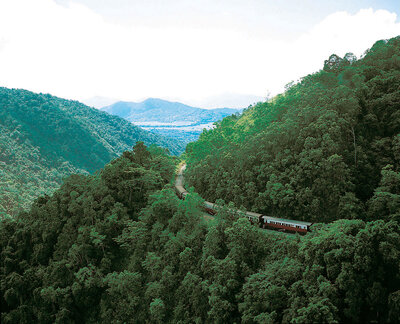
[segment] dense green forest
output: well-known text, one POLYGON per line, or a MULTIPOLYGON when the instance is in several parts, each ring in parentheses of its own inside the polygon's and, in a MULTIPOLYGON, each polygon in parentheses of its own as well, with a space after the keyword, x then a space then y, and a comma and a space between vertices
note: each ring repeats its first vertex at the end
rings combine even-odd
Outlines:
POLYGON ((61 185, 63 178, 74 173, 91 173, 101 168, 107 163, 134 145, 138 141, 142 141, 149 145, 154 143, 167 148, 174 154, 182 152, 184 146, 179 142, 142 130, 123 119, 84 105, 79 102, 61 99, 47 94, 38 94, 24 90, 0 88, 0 216, 6 214, 13 216, 20 210, 29 206, 34 198, 44 194, 52 192, 61 185))
POLYGON ((196 128, 192 130, 184 129, 184 127, 182 127, 183 129, 176 128, 162 127, 142 127, 145 129, 153 133, 163 136, 167 137, 172 138, 186 144, 187 145, 188 143, 196 141, 199 137, 205 127, 204 128, 200 130, 196 129, 196 128))
POLYGON ((400 228, 396 221, 339 220, 328 225, 316 225, 312 232, 303 237, 262 230, 242 218, 233 217, 226 207, 222 207, 213 222, 205 224, 200 207, 203 200, 192 191, 183 202, 177 198, 171 186, 176 161, 155 145, 147 148, 139 141, 132 151, 128 151, 94 175, 72 175, 51 197, 45 196, 36 200, 29 212, 24 212, 14 219, 6 219, 0 222, 1 267, 0 271, 1 293, 1 323, 272 323, 343 323, 396 322, 400 317, 400 228))
MULTIPOLYGON (((174 174, 181 159, 169 155, 167 149, 135 139, 133 149, 126 150, 124 138, 130 136, 130 126, 120 119, 92 110, 78 103, 20 90, 1 90, 1 181, 7 182, 22 197, 25 193, 5 168, 13 167, 17 177, 58 176, 52 163, 57 163, 60 176, 69 172, 98 172, 70 175, 52 195, 45 194, 35 200, 30 209, 0 220, 0 310, 2 323, 371 323, 399 323, 400 312, 400 37, 385 41, 379 41, 359 60, 349 53, 343 59, 334 54, 326 61, 321 71, 288 85, 285 93, 248 109, 241 115, 233 115, 222 120, 215 129, 203 132, 199 140, 187 147, 185 158, 188 166, 186 178, 194 186, 184 200, 178 200, 173 188, 174 174), (314 221, 310 232, 303 236, 263 230, 231 211, 234 205, 271 215, 314 221), (203 218, 203 198, 218 201, 218 212, 212 220, 203 218), (37 119, 32 107, 36 107, 47 119, 37 119), (72 134, 71 146, 66 150, 66 138, 72 134), (25 108, 23 102, 39 101, 25 108), (39 134, 31 139, 27 134, 39 134)), ((30 188, 40 188, 40 182, 30 188)))
POLYGON ((327 222, 338 219, 387 220, 400 218, 400 36, 389 40, 377 41, 360 60, 349 52, 343 58, 332 54, 319 72, 304 77, 298 82, 288 84, 285 92, 266 102, 250 107, 242 114, 224 118, 214 129, 203 132, 198 141, 187 145, 187 180, 203 198, 212 202, 219 198, 267 215, 317 222, 327 222))

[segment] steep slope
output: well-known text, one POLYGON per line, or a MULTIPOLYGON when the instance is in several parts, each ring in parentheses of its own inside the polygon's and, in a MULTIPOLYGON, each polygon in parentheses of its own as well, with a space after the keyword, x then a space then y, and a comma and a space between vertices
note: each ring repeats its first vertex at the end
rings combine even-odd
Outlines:
POLYGON ((341 218, 355 218, 370 219, 400 218, 400 36, 387 41, 378 41, 359 61, 350 53, 343 58, 333 55, 325 62, 323 70, 303 78, 296 84, 289 85, 287 91, 271 100, 248 109, 240 116, 227 117, 214 129, 202 133, 200 140, 187 146, 187 179, 204 198, 211 201, 220 198, 240 206, 269 215, 320 222, 326 222, 341 218))
POLYGON ((179 125, 185 125, 204 124, 217 121, 229 115, 236 113, 238 109, 223 108, 211 109, 205 109, 193 107, 177 102, 170 102, 165 100, 154 98, 150 98, 140 103, 130 102, 123 102, 121 101, 109 106, 102 108, 102 110, 121 117, 140 125, 143 123, 157 122, 158 123, 167 123, 179 125))
POLYGON ((397 323, 400 316, 399 302, 400 229, 397 222, 341 220, 328 225, 313 226, 313 232, 301 237, 261 230, 245 218, 232 215, 226 205, 215 217, 215 222, 204 223, 201 209, 202 199, 193 191, 180 202, 169 184, 174 173, 175 162, 159 149, 137 144, 132 151, 126 151, 95 175, 72 175, 52 196, 39 198, 28 211, 20 214, 14 219, 0 220, 0 317, 3 324, 26 323, 262 323, 397 323))
POLYGON ((24 90, 0 88, 0 204, 0 213, 15 214, 20 207, 27 207, 34 198, 41 194, 49 193, 60 185, 62 178, 72 173, 91 173, 100 168, 127 149, 131 148, 137 141, 144 141, 147 145, 154 144, 169 148, 172 153, 177 154, 182 151, 182 146, 166 138, 161 137, 143 130, 122 119, 86 106, 78 102, 61 99, 47 94, 37 94, 24 90))

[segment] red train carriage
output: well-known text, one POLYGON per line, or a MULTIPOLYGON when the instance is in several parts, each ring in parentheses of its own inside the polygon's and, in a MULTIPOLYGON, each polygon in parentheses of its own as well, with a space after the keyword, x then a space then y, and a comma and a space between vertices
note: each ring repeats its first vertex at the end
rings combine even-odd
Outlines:
POLYGON ((215 216, 216 212, 215 204, 211 203, 212 202, 205 201, 203 206, 205 211, 210 214, 215 216))
POLYGON ((258 213, 252 212, 246 212, 246 216, 252 225, 253 224, 259 224, 260 222, 260 217, 264 216, 263 215, 258 213))
POLYGON ((184 169, 185 171, 186 165, 184 165, 180 168, 175 180, 175 188, 177 195, 180 199, 184 199, 188 192, 187 191, 184 187, 184 182, 183 173, 184 169))
POLYGON ((177 185, 176 184, 175 189, 177 195, 180 199, 184 199, 188 192, 186 190, 183 186, 177 185))
POLYGON ((306 222, 302 221, 285 219, 281 218, 277 218, 269 216, 263 216, 259 219, 261 219, 261 225, 263 228, 274 229, 284 231, 303 233, 305 234, 306 233, 310 231, 310 226, 313 224, 310 222, 306 222))

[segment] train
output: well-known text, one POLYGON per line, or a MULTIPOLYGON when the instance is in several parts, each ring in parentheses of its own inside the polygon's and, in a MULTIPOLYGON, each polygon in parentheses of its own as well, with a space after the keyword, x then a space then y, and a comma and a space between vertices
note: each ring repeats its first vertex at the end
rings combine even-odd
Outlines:
MULTIPOLYGON (((306 234, 311 231, 311 227, 313 223, 309 222, 287 219, 268 216, 262 214, 249 211, 250 212, 243 212, 239 210, 232 210, 232 212, 239 213, 245 215, 252 224, 257 224, 260 228, 292 233, 306 234)), ((184 180, 183 173, 186 167, 185 163, 179 170, 176 177, 175 186, 176 194, 180 199, 184 199, 188 193, 184 186, 184 180)), ((206 212, 212 215, 216 214, 218 209, 218 205, 211 202, 205 201, 203 208, 206 212)))

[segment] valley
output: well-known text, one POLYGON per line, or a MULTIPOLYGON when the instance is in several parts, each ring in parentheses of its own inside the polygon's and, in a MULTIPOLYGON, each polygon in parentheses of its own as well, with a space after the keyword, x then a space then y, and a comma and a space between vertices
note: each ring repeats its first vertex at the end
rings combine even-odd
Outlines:
POLYGON ((240 113, 243 109, 221 108, 209 109, 205 109, 193 107, 177 102, 172 102, 155 98, 150 98, 140 103, 130 102, 118 102, 100 109, 102 110, 125 119, 146 130, 184 142, 185 144, 197 140, 203 130, 212 128, 214 123, 219 121, 227 116, 240 113))

